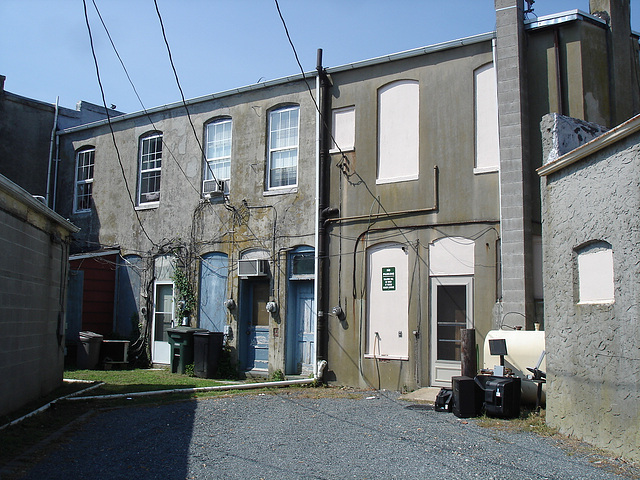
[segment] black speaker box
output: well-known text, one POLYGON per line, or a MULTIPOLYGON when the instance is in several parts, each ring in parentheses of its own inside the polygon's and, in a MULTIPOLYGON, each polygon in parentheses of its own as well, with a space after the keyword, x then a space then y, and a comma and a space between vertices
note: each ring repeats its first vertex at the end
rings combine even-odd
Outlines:
POLYGON ((480 415, 482 411, 483 397, 483 392, 472 378, 463 376, 452 377, 453 401, 453 406, 452 410, 455 415, 460 418, 465 418, 474 417, 480 415))

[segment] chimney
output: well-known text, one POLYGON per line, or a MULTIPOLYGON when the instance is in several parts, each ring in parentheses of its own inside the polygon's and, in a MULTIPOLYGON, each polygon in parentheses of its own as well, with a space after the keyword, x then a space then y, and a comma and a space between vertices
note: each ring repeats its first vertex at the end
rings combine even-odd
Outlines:
POLYGON ((609 71, 612 85, 610 89, 612 97, 611 108, 611 127, 620 124, 634 115, 638 109, 637 100, 633 101, 636 96, 629 97, 634 91, 632 61, 637 61, 632 56, 630 9, 630 0, 590 0, 590 13, 606 21, 608 26, 609 71))
POLYGON ((0 93, 3 93, 4 91, 4 83, 6 79, 6 76, 2 75, 0 75, 0 93))

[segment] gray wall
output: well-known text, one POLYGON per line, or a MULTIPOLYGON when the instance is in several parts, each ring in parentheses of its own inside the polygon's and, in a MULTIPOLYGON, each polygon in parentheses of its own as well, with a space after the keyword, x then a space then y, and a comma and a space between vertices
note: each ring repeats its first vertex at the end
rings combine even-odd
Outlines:
MULTIPOLYGON (((119 246, 123 255, 141 255, 140 305, 152 312, 153 257, 173 250, 189 262, 187 267, 197 290, 199 261, 202 255, 212 252, 228 254, 230 272, 227 290, 219 301, 232 298, 238 301, 240 285, 237 275, 237 261, 245 250, 254 248, 265 249, 269 254, 271 274, 270 283, 272 298, 279 306, 278 312, 271 317, 270 370, 284 369, 287 298, 286 252, 299 245, 313 246, 315 221, 315 107, 306 84, 300 80, 275 82, 270 86, 261 86, 194 100, 189 104, 190 120, 181 104, 156 109, 148 116, 142 113, 130 114, 113 122, 119 158, 114 147, 114 141, 106 124, 71 129, 60 135, 61 169, 58 202, 61 210, 82 228, 72 247, 74 252, 95 250, 107 246, 119 246), (300 104, 298 184, 293 190, 265 191, 269 110, 288 104, 300 104), (217 199, 210 202, 202 198, 204 132, 206 123, 222 115, 233 120, 230 188, 227 202, 217 199), (162 171, 160 201, 156 207, 134 210, 127 189, 135 203, 140 136, 155 129, 163 133, 162 171), (75 152, 85 146, 95 146, 95 163, 92 210, 88 213, 73 214, 73 191, 75 152)), ((227 320, 234 333, 231 346, 238 347, 239 308, 229 313, 227 320)), ((129 322, 128 316, 116 319, 117 324, 129 322)), ((198 324, 197 313, 192 318, 192 324, 198 324)))
POLYGON ((0 320, 3 336, 3 347, 0 352, 0 416, 12 411, 28 402, 48 393, 62 384, 64 360, 64 304, 68 265, 68 236, 75 228, 34 199, 26 192, 0 175, 0 279, 0 294, 2 313, 0 320))
POLYGON ((637 263, 640 226, 638 218, 640 178, 637 161, 640 156, 640 134, 634 134, 554 173, 542 177, 545 317, 548 379, 547 400, 547 422, 566 433, 635 460, 640 459, 640 353, 640 322, 638 278, 640 271, 637 263), (606 241, 612 246, 615 295, 613 304, 578 304, 578 283, 575 248, 593 240, 606 241))

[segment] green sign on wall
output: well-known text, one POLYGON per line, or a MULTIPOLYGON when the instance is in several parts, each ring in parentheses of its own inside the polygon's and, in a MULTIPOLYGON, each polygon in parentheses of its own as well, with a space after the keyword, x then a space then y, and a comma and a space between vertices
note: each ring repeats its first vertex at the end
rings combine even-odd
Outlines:
POLYGON ((396 290, 396 274, 395 267, 382 267, 382 291, 392 291, 396 290))

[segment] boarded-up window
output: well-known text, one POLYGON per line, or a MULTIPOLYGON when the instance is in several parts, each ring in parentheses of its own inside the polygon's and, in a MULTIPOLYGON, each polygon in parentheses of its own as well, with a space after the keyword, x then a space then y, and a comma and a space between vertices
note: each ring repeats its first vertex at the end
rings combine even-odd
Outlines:
POLYGON ((386 183, 417 179, 419 174, 419 85, 417 81, 403 80, 386 85, 379 90, 378 97, 378 168, 377 183, 386 183))
POLYGON ((475 119, 475 161, 476 173, 481 173, 485 171, 496 171, 499 166, 499 147, 498 124, 497 95, 497 84, 493 62, 479 68, 474 71, 475 119))
POLYGON ((606 242, 596 242, 576 250, 576 254, 577 262, 579 303, 614 303, 614 286, 613 255, 611 245, 606 242))

